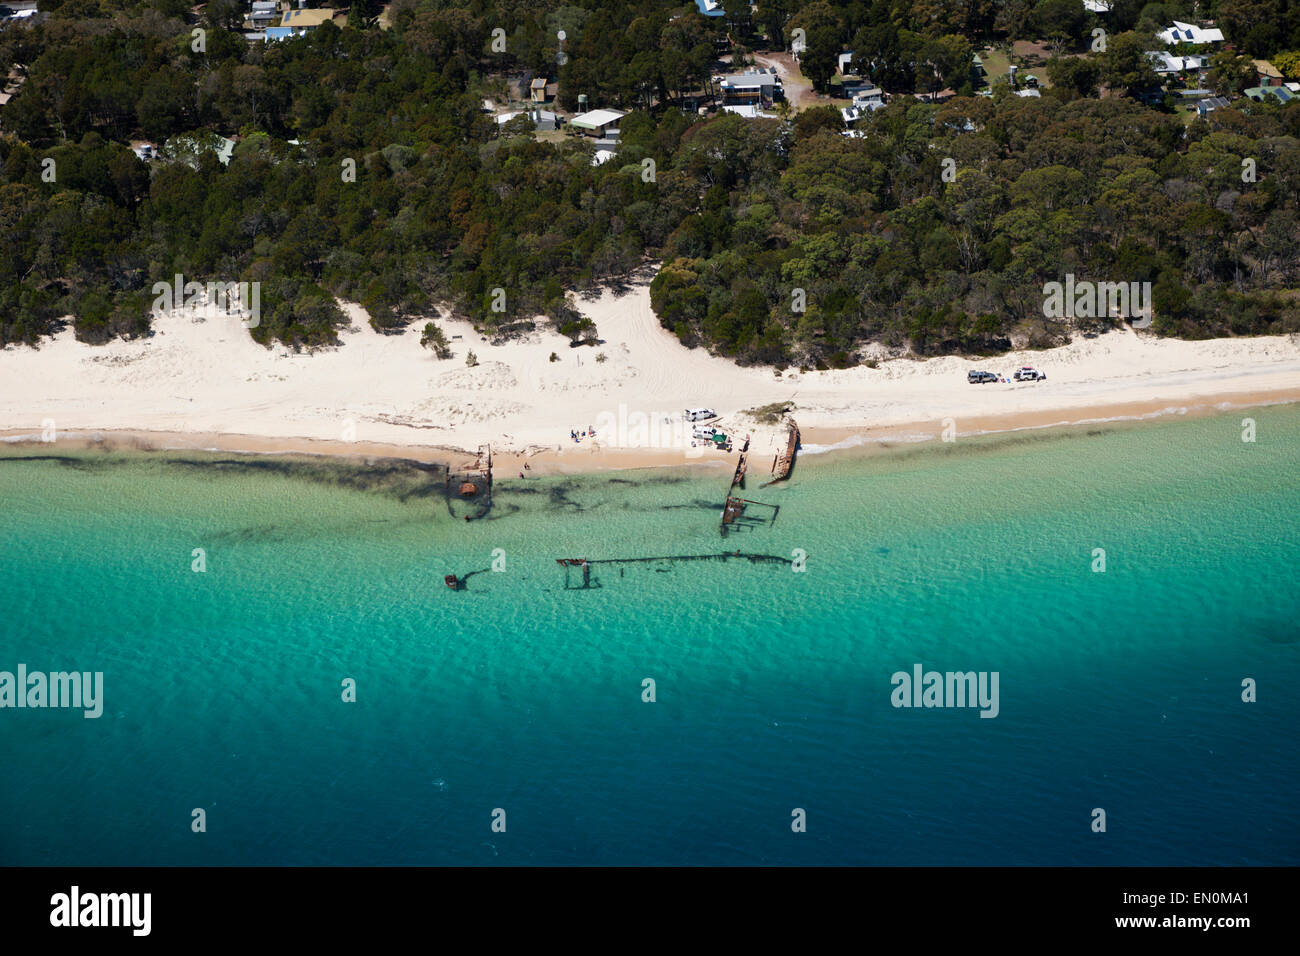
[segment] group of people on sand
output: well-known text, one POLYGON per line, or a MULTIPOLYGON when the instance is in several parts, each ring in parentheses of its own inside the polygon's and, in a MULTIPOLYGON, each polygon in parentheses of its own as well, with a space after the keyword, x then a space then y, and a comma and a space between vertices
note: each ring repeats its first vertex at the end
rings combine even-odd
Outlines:
POLYGON ((596 434, 594 427, 590 426, 587 429, 580 432, 576 430, 571 430, 570 435, 571 439, 576 443, 580 443, 581 439, 589 437, 594 438, 596 434))

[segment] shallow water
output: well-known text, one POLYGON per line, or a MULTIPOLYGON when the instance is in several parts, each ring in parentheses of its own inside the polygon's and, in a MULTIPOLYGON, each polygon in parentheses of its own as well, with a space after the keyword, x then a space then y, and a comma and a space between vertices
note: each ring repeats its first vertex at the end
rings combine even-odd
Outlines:
POLYGON ((449 516, 438 478, 413 468, 217 455, 0 452, 0 581, 8 608, 0 620, 0 669, 103 671, 106 712, 96 721, 71 710, 0 709, 0 862, 19 864, 784 864, 1295 864, 1299 661, 1300 407, 1256 409, 1257 442, 1241 442, 1242 416, 969 439, 878 454, 804 457, 789 484, 745 493, 781 508, 776 518, 722 539, 717 528, 726 477, 673 470, 499 481, 490 519, 466 524, 449 516), (940 671, 999 672, 999 715, 983 720, 976 708, 894 708, 890 676, 918 664, 940 671), (776 559, 593 564, 591 589, 568 589, 557 559, 706 555, 735 550, 776 559), (447 590, 442 576, 472 572, 464 592, 447 590), (1258 703, 1241 701, 1243 678, 1258 680, 1258 703), (191 832, 192 809, 207 810, 207 833, 191 832), (1093 808, 1106 809, 1107 832, 1091 832, 1093 808), (793 809, 807 811, 807 833, 791 832, 793 809), (356 680, 357 702, 341 701, 342 679, 356 680), (506 811, 506 833, 491 830, 493 809, 506 811), (655 680, 656 702, 642 702, 643 680, 655 680))

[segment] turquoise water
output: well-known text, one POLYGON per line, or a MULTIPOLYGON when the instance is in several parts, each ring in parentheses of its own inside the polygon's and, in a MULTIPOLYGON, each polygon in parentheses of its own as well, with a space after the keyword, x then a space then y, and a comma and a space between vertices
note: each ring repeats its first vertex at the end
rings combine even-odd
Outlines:
POLYGON ((974 439, 865 456, 802 458, 790 484, 746 493, 781 508, 776 520, 721 539, 717 528, 725 475, 666 471, 500 481, 491 519, 467 524, 450 518, 437 481, 416 470, 226 456, 71 454, 14 448, 0 456, 0 669, 103 671, 106 712, 96 721, 69 710, 0 709, 0 862, 14 864, 1300 864, 1296 806, 1300 665, 1300 408, 1256 409, 1257 442, 1241 442, 1241 414, 1190 421, 974 439), (976 709, 891 707, 893 672, 930 669, 999 672, 999 716, 981 720, 976 709), (806 552, 804 573, 782 559, 595 565, 592 588, 567 590, 557 559, 711 554, 734 549, 785 559, 806 552), (463 592, 447 590, 442 575, 489 569, 496 548, 506 570, 471 575, 463 592), (1242 679, 1258 681, 1258 702, 1241 701, 1242 679), (207 833, 191 832, 192 809, 207 811, 207 833), (1091 832, 1093 808, 1107 811, 1107 832, 1091 832), (793 809, 807 811, 807 832, 791 832, 793 809), (342 679, 356 680, 357 702, 341 701, 342 679), (491 830, 494 808, 506 810, 506 833, 491 830), (192 571, 194 548, 206 550, 206 572, 192 571), (1094 548, 1105 548, 1106 571, 1094 573, 1094 548), (655 680, 656 702, 642 701, 644 679, 655 680))

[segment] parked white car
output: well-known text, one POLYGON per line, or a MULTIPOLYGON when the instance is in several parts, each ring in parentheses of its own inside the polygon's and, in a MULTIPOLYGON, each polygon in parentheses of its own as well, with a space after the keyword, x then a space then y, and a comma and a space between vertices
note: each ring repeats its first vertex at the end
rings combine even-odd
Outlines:
POLYGON ((1015 371, 1013 377, 1015 381, 1046 381, 1046 375, 1032 367, 1021 367, 1015 371))
POLYGON ((697 408, 695 409, 686 409, 684 412, 684 419, 689 422, 700 421, 719 417, 714 410, 707 408, 697 408))

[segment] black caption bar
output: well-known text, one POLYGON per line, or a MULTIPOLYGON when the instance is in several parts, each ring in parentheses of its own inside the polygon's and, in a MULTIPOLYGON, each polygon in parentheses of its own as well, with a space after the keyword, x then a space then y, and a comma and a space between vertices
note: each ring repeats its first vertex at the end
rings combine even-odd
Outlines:
POLYGON ((1183 939, 1192 934, 1228 943, 1258 929, 1277 931, 1287 923, 1280 910, 1295 873, 1277 869, 847 869, 429 869, 175 868, 142 869, 0 868, 0 926, 6 940, 74 938, 82 944, 116 939, 120 944, 238 942, 273 937, 337 945, 421 933, 443 938, 457 929, 493 934, 563 932, 567 939, 605 938, 620 925, 632 935, 681 929, 710 936, 808 939, 844 929, 863 939, 881 926, 915 926, 927 940, 1022 939, 1093 936, 1183 939))

